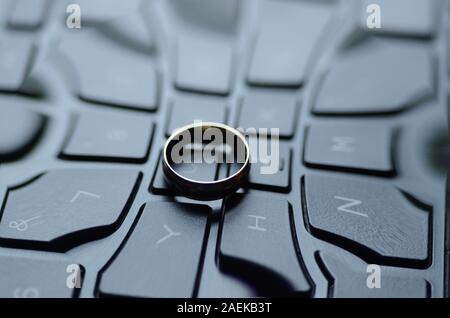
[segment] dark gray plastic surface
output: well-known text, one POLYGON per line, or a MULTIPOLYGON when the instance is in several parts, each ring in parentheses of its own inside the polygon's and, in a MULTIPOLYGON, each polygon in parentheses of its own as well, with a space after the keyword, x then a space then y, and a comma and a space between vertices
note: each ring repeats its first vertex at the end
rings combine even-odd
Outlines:
POLYGON ((377 173, 388 174, 393 172, 392 147, 394 140, 393 129, 386 127, 381 127, 374 125, 347 125, 343 126, 335 125, 314 125, 308 129, 304 158, 307 164, 318 167, 333 168, 344 168, 377 173))
POLYGON ((295 229, 291 227, 290 217, 290 207, 288 202, 284 200, 271 199, 256 195, 237 195, 227 200, 224 213, 224 217, 220 246, 220 267, 244 280, 252 282, 258 289, 261 294, 267 296, 273 296, 288 295, 293 292, 306 294, 310 292, 311 287, 301 266, 301 260, 297 257, 292 233, 295 229))
POLYGON ((204 37, 200 35, 195 35, 183 34, 178 37, 177 48, 176 73, 176 78, 175 83, 178 88, 206 93, 220 94, 224 95, 229 93, 231 83, 233 68, 233 55, 232 42, 212 37, 204 37))
POLYGON ((101 275, 100 286, 100 293, 104 294, 143 297, 190 297, 195 295, 197 272, 201 266, 201 258, 203 242, 206 230, 207 217, 210 211, 208 207, 197 205, 179 204, 168 202, 153 202, 148 204, 140 216, 138 222, 131 235, 117 256, 101 275))
POLYGON ((27 184, 9 192, 3 208, 0 226, 0 240, 7 245, 54 250, 67 250, 79 244, 111 233, 120 223, 128 209, 128 201, 134 195, 135 187, 138 177, 138 172, 134 170, 88 169, 70 169, 65 170, 55 170, 48 172, 27 184))
POLYGON ((320 88, 317 93, 317 99, 313 110, 317 114, 371 114, 396 112, 416 104, 424 99, 432 96, 434 92, 434 65, 431 53, 427 47, 416 43, 403 42, 398 40, 370 39, 357 44, 343 53, 341 57, 336 61, 325 75, 320 88))
POLYGON ((313 57, 312 54, 315 47, 319 42, 320 36, 329 22, 332 14, 331 7, 317 1, 311 2, 293 3, 287 2, 268 1, 261 6, 261 15, 260 26, 252 56, 247 79, 249 83, 257 85, 292 86, 300 86, 306 79, 309 63, 313 57))
POLYGON ((198 96, 189 94, 185 94, 180 96, 173 101, 170 112, 170 119, 167 128, 167 134, 168 136, 176 129, 186 125, 191 124, 195 121, 198 121, 224 123, 226 119, 226 106, 223 98, 198 96))
MULTIPOLYGON (((278 128, 280 137, 292 137, 296 128, 296 117, 299 104, 295 90, 254 89, 249 91, 243 99, 241 108, 237 122, 236 127, 245 129, 250 128, 278 128)), ((272 132, 268 129, 268 134, 272 132)))
POLYGON ((76 160, 125 161, 136 161, 144 162, 147 156, 152 138, 153 130, 153 122, 147 118, 140 117, 134 114, 124 115, 98 113, 96 114, 83 114, 76 118, 74 130, 70 133, 67 143, 62 152, 62 156, 76 160))

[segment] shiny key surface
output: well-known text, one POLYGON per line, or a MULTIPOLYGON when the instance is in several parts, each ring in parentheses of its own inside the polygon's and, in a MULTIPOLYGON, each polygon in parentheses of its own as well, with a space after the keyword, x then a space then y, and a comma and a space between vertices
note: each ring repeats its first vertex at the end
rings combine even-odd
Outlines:
POLYGON ((388 263, 401 263, 417 267, 426 266, 429 255, 429 212, 415 205, 411 199, 397 189, 381 183, 344 178, 313 175, 307 175, 304 180, 304 197, 307 213, 307 219, 311 232, 321 238, 351 250, 369 261, 388 263))
POLYGON ((209 208, 201 205, 194 205, 165 202, 149 202, 141 214, 128 239, 120 251, 101 275, 99 290, 101 295, 108 296, 161 297, 188 297, 195 296, 195 288, 202 261, 202 248, 205 235, 206 225, 209 208))
POLYGON ((290 206, 287 201, 273 199, 263 196, 237 195, 227 200, 225 207, 220 242, 220 266, 224 271, 240 277, 251 284, 255 285, 261 294, 266 296, 287 295, 291 293, 308 294, 311 288, 300 262, 301 256, 297 254, 296 243, 292 234, 292 227, 290 219, 290 206))
POLYGON ((128 211, 137 187, 140 176, 138 172, 133 170, 91 169, 64 169, 50 171, 38 177, 30 182, 18 188, 10 189, 3 207, 0 225, 0 243, 9 246, 64 251, 77 245, 109 235, 118 227, 128 211))

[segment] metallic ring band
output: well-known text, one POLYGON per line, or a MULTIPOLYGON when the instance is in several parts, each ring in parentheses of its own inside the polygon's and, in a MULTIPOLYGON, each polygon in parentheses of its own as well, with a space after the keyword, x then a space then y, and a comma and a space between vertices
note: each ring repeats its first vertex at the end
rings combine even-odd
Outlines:
POLYGON ((231 194, 241 187, 246 180, 250 166, 250 151, 248 143, 244 136, 237 130, 226 125, 210 122, 202 122, 188 125, 177 129, 167 140, 164 146, 163 153, 163 170, 166 180, 182 195, 186 197, 198 200, 206 201, 219 199, 231 194), (174 170, 169 159, 169 155, 174 145, 177 141, 176 139, 182 134, 187 131, 194 131, 195 128, 201 128, 202 132, 210 128, 214 128, 219 129, 223 134, 230 133, 237 137, 237 141, 242 143, 245 148, 245 155, 244 162, 238 171, 226 178, 213 181, 200 181, 191 179, 183 176, 174 170))

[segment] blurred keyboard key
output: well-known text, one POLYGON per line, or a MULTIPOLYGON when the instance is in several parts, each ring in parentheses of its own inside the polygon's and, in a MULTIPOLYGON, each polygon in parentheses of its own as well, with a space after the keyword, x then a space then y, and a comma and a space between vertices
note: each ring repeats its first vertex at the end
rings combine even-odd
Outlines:
POLYGON ((309 64, 313 56, 314 50, 330 19, 333 7, 329 4, 322 3, 286 1, 264 1, 261 9, 260 24, 247 79, 250 84, 288 87, 301 85, 306 79, 309 64))
POLYGON ((180 89, 206 93, 225 95, 229 93, 231 83, 233 56, 232 41, 218 37, 204 37, 198 34, 192 34, 190 35, 184 34, 178 36, 176 69, 175 86, 180 89))
MULTIPOLYGON (((364 0, 358 5, 359 11, 358 20, 359 28, 363 30, 372 32, 403 36, 424 37, 428 37, 434 35, 437 26, 438 16, 437 6, 441 5, 438 1, 420 0, 364 0), (367 11, 370 5, 379 5, 381 16, 381 28, 367 28, 367 22, 370 14, 367 11)), ((372 10, 369 11, 373 14, 372 10)))
POLYGON ((33 181, 18 188, 11 189, 8 193, 0 225, 0 242, 9 246, 61 251, 67 250, 77 245, 107 236, 116 230, 127 212, 134 196, 140 175, 137 171, 131 170, 96 169, 68 169, 66 170, 53 170, 43 174, 33 181))
POLYGON ((122 16, 102 24, 99 28, 106 35, 115 40, 117 43, 135 50, 151 54, 154 47, 154 36, 148 21, 145 20, 141 11, 138 11, 122 17, 122 16))
POLYGON ((148 155, 153 133, 153 123, 148 117, 129 114, 97 113, 84 113, 77 116, 75 127, 62 152, 61 157, 65 159, 80 160, 109 161, 113 161, 132 162, 136 163, 145 161, 148 155))
POLYGON ((44 116, 32 111, 22 108, 17 107, 17 105, 8 105, 0 104, 0 164, 18 159, 27 154, 31 150, 42 134, 45 127, 46 118, 44 116))
POLYGON ((97 25, 101 23, 106 22, 113 20, 117 18, 122 18, 139 10, 140 10, 140 6, 141 0, 130 0, 126 1, 120 0, 77 0, 75 3, 79 5, 82 10, 82 19, 89 25, 97 25))
POLYGON ((289 138, 294 135, 297 120, 298 110, 298 102, 296 92, 288 90, 270 90, 256 89, 248 92, 245 96, 242 103, 238 121, 236 126, 245 129, 249 128, 264 129, 270 134, 272 128, 278 129, 278 135, 283 138, 289 138))
POLYGON ((354 170, 360 172, 366 172, 378 174, 389 174, 393 172, 393 156, 392 152, 393 133, 392 129, 384 126, 356 124, 342 124, 338 125, 324 124, 315 124, 308 129, 304 157, 305 163, 313 167, 324 168, 354 170))
POLYGON ((205 236, 208 215, 210 208, 206 206, 165 202, 149 202, 141 214, 130 236, 118 254, 102 273, 99 288, 100 294, 104 296, 153 297, 163 297, 180 298, 195 297, 195 285, 201 270, 203 243, 205 236))
POLYGON ((49 0, 35 0, 31 1, 27 0, 15 0, 14 5, 10 14, 8 18, 8 26, 14 29, 27 30, 35 30, 40 28, 43 23, 49 8, 49 0))
POLYGON ((76 74, 78 86, 77 90, 80 98, 89 102, 142 110, 153 111, 157 109, 158 91, 157 75, 152 58, 144 54, 128 49, 97 33, 88 30, 83 33, 77 33, 64 38, 60 46, 60 52, 70 63, 76 74))
POLYGON ((198 34, 211 35, 215 37, 222 36, 231 36, 238 30, 240 21, 242 7, 242 1, 238 0, 216 0, 210 1, 185 0, 181 1, 175 1, 166 7, 171 19, 176 23, 178 33, 187 32, 194 32, 198 34))
POLYGON ((429 227, 429 212, 419 208, 401 192, 396 188, 381 182, 365 181, 358 179, 331 177, 315 175, 306 175, 304 182, 304 192, 308 221, 312 233, 320 238, 348 249, 371 263, 375 263, 405 265, 417 267, 426 266, 428 261, 429 227))
POLYGON ((290 211, 290 206, 287 201, 272 198, 265 196, 243 195, 235 195, 227 200, 224 215, 220 246, 220 259, 219 263, 222 270, 247 281, 254 285, 262 296, 272 296, 287 295, 293 293, 306 294, 310 292, 311 288, 300 264, 300 257, 297 253, 296 244, 293 240, 290 211))
POLYGON ((424 298, 428 297, 428 284, 425 279, 396 275, 393 268, 380 266, 380 284, 378 289, 376 285, 372 288, 368 283, 368 278, 372 271, 368 264, 361 262, 354 262, 350 265, 328 254, 320 253, 320 258, 325 266, 324 270, 331 276, 332 280, 329 284, 333 284, 331 289, 330 287, 331 297, 340 298, 424 298))
POLYGON ((344 52, 325 75, 316 96, 317 96, 313 111, 315 114, 332 115, 364 115, 390 113, 398 112, 413 106, 434 95, 434 67, 430 53, 426 47, 412 43, 404 43, 391 40, 369 39, 361 43, 356 47, 344 52))
POLYGON ((196 95, 190 95, 184 94, 176 97, 171 106, 169 123, 166 131, 167 137, 176 129, 193 123, 200 120, 205 122, 209 121, 210 122, 225 123, 226 117, 226 109, 225 100, 221 98, 215 97, 196 95))
POLYGON ((82 9, 82 26, 93 27, 107 37, 111 39, 116 43, 126 48, 151 54, 153 53, 154 37, 149 17, 149 12, 151 4, 147 1, 135 0, 124 1, 118 0, 80 0, 76 2, 82 9))
POLYGON ((28 40, 20 38, 0 38, 0 91, 16 92, 20 89, 26 78, 30 69, 35 50, 34 45, 28 40))
POLYGON ((76 297, 82 285, 82 269, 80 265, 76 264, 72 264, 67 261, 22 257, 0 256, 0 270, 2 281, 0 291, 0 297, 5 298, 67 298, 76 297), (70 286, 66 285, 70 274, 73 278, 70 286))
MULTIPOLYGON (((101 73, 92 68, 84 68, 83 71, 80 93, 80 97, 87 101, 97 103, 111 104, 111 105, 149 110, 155 110, 157 106, 157 95, 156 91, 157 85, 156 73, 151 63, 140 63, 139 60, 120 61, 111 59, 109 67, 104 70, 108 76, 100 76, 101 73)), ((105 55, 105 59, 109 58, 105 55)))

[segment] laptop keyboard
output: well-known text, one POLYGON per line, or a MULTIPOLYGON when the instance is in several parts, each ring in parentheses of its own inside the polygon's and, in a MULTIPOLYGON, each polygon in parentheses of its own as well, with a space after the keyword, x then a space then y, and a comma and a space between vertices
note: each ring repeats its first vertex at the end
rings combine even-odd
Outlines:
MULTIPOLYGON (((81 29, 66 26, 70 1, 34 0, 0 0, 0 278, 0 297, 247 297, 270 296, 327 297, 447 297, 449 248, 446 244, 446 166, 448 162, 447 95, 450 57, 450 2, 443 0, 391 0, 355 1, 261 0, 77 1, 81 9, 81 29), (205 203, 185 198, 165 182, 161 162, 162 145, 173 130, 195 120, 212 121, 244 128, 279 128, 280 160, 273 175, 260 174, 260 162, 252 165, 247 185, 230 198, 205 203), (382 29, 367 28, 367 7, 374 3, 381 7, 382 29), (381 286, 370 286, 373 270, 380 272, 381 286)), ((203 180, 226 177, 230 172, 226 166, 190 164, 182 168, 183 175, 203 180)))

